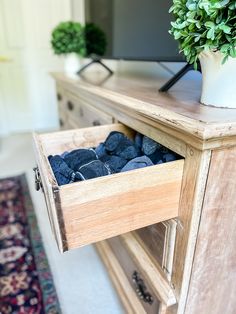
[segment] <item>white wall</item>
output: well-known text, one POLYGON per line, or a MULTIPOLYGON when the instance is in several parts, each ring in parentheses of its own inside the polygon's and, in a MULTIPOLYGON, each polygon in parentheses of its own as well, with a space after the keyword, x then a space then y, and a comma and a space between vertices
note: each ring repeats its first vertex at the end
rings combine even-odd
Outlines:
POLYGON ((71 0, 71 8, 72 16, 73 20, 77 21, 83 24, 84 24, 85 19, 84 10, 84 1, 86 0, 71 0))
POLYGON ((50 38, 53 27, 63 20, 67 20, 71 18, 71 7, 70 0, 0 0, 0 55, 6 55, 12 60, 8 63, 0 63, 0 135, 16 132, 22 132, 32 130, 48 129, 57 127, 58 123, 54 81, 49 77, 49 72, 54 71, 62 71, 63 67, 63 58, 56 57, 53 53, 50 44, 50 38))
MULTIPOLYGON (((15 132, 22 132, 32 130, 40 130, 56 128, 58 124, 56 98, 55 95, 55 83, 48 73, 54 71, 63 71, 63 57, 59 57, 54 55, 50 46, 50 35, 53 27, 61 21, 66 20, 73 19, 84 23, 84 0, 0 0, 0 55, 8 55, 11 59, 11 63, 0 64, 0 135, 15 132)), ((167 80, 172 76, 155 62, 142 62, 105 60, 104 62, 117 73, 131 73, 142 76, 146 75, 159 78, 162 77, 167 80)), ((183 64, 165 64, 175 73, 183 64)), ((199 75, 195 73, 190 73, 184 79, 190 78, 199 79, 199 75)), ((92 66, 89 70, 96 70, 96 66, 92 66)), ((104 71, 98 65, 97 69, 104 71)), ((89 62, 84 60, 83 63, 89 62)))

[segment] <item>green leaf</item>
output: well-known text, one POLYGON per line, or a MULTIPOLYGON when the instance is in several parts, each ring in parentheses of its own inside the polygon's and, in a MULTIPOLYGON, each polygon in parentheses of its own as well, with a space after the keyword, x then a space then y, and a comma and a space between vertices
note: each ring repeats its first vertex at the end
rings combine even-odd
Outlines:
POLYGON ((173 0, 173 5, 171 9, 174 19, 171 25, 172 25, 171 32, 179 42, 181 51, 185 54, 188 61, 192 63, 196 62, 200 52, 203 50, 212 51, 221 51, 226 61, 229 56, 236 57, 235 47, 236 47, 236 0, 173 0))
POLYGON ((212 28, 208 30, 207 35, 207 39, 212 39, 212 41, 215 37, 215 30, 216 29, 212 28))
POLYGON ((220 25, 219 27, 222 31, 223 30, 224 33, 229 34, 231 33, 231 27, 228 26, 223 24, 224 25, 220 25))
POLYGON ((207 21, 207 23, 206 21, 204 25, 208 28, 215 28, 215 26, 214 22, 211 21, 207 21))

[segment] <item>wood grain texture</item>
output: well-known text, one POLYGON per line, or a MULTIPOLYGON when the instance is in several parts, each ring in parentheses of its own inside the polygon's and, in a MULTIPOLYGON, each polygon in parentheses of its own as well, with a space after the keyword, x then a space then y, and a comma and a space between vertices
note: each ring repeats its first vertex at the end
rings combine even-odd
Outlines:
POLYGON ((151 281, 154 279, 151 277, 147 277, 143 274, 143 270, 146 266, 146 263, 142 265, 136 263, 129 251, 129 249, 123 242, 121 237, 113 237, 115 238, 108 239, 107 242, 110 246, 120 265, 124 271, 128 280, 136 295, 136 298, 139 299, 142 305, 148 314, 155 314, 159 312, 160 305, 160 301, 154 291, 153 292, 151 281), (135 271, 143 281, 146 288, 146 292, 150 293, 153 299, 153 303, 150 304, 139 298, 139 296, 136 290, 138 285, 134 283, 132 277, 135 271))
POLYGON ((155 166, 95 179, 72 184, 64 187, 60 188, 61 205, 63 213, 67 242, 69 248, 74 248, 101 240, 143 227, 155 223, 177 217, 183 166, 184 162, 183 160, 155 166))
POLYGON ((187 304, 185 314, 221 314, 223 313, 232 314, 236 313, 236 300, 235 296, 236 288, 236 252, 235 248, 236 242, 236 199, 235 195, 236 187, 236 182, 235 178, 236 174, 236 148, 222 150, 213 152, 207 184, 202 213, 193 267, 187 304))
POLYGON ((175 245, 176 231, 176 226, 177 222, 173 219, 161 223, 152 225, 144 228, 139 229, 133 232, 134 235, 148 254, 153 261, 158 263, 162 268, 167 277, 168 280, 171 281, 172 270, 173 262, 173 258, 175 245))
POLYGON ((144 276, 148 280, 149 284, 154 292, 156 296, 158 296, 159 300, 167 306, 170 306, 176 304, 176 300, 175 296, 171 287, 160 268, 155 264, 153 262, 145 251, 140 244, 132 234, 133 233, 128 233, 120 236, 128 251, 130 255, 144 276))
POLYGON ((58 246, 59 251, 62 252, 64 249, 64 241, 63 230, 64 230, 63 226, 63 222, 61 222, 61 217, 56 207, 55 201, 54 194, 55 189, 57 189, 57 185, 54 178, 50 174, 48 161, 44 153, 41 143, 39 135, 33 133, 33 140, 36 159, 37 165, 39 169, 41 179, 43 187, 43 191, 47 207, 48 214, 51 227, 58 246))
POLYGON ((190 147, 188 147, 187 155, 185 161, 181 192, 177 228, 175 249, 173 267, 172 282, 179 305, 178 308, 178 314, 184 313, 186 299, 188 290, 193 258, 196 242, 200 218, 208 171, 210 161, 211 151, 201 152, 190 147))
POLYGON ((130 284, 124 271, 120 265, 117 259, 109 245, 105 240, 100 242, 96 243, 96 248, 107 269, 109 274, 121 300, 125 309, 127 314, 146 314, 146 312, 142 305, 140 301, 137 297, 132 286, 130 284))
MULTIPOLYGON (((119 121, 124 124, 129 126, 139 132, 152 138, 163 145, 171 149, 184 156, 186 148, 186 144, 184 143, 182 139, 177 139, 175 130, 171 131, 171 129, 164 126, 165 125, 158 124, 158 131, 156 121, 143 116, 141 120, 137 111, 128 111, 121 107, 118 102, 115 102, 108 99, 99 97, 83 90, 76 95, 76 97, 78 102, 86 103, 86 104, 92 106, 90 107, 96 108, 100 111, 104 110, 111 116, 115 117, 119 121)), ((191 140, 186 136, 185 136, 186 140, 191 140)), ((182 133, 182 137, 184 136, 182 133)))
POLYGON ((158 223, 160 224, 156 224, 143 228, 139 229, 134 232, 137 238, 140 242, 143 247, 150 253, 151 251, 152 258, 154 258, 158 263, 161 267, 163 267, 164 259, 164 254, 165 246, 167 239, 167 227, 162 223, 158 223))
POLYGON ((68 151, 79 148, 92 147, 97 146, 101 142, 103 142, 111 131, 116 130, 122 132, 128 136, 128 137, 133 138, 135 131, 121 124, 110 124, 112 125, 107 125, 96 127, 87 127, 87 128, 71 130, 39 134, 38 137, 42 144, 45 156, 63 153, 63 152, 68 151))
POLYGON ((77 124, 77 128, 83 128, 91 126, 99 125, 112 124, 113 120, 112 116, 111 116, 107 114, 101 110, 96 109, 95 107, 88 104, 87 102, 73 94, 69 92, 65 92, 64 96, 66 100, 64 105, 64 109, 66 110, 68 116, 67 118, 77 124))
MULTIPOLYGON (((60 243, 60 249, 65 250, 75 248, 102 240, 155 223, 177 217, 184 160, 179 160, 172 162, 163 164, 98 178, 57 187, 58 193, 49 199, 52 209, 52 219, 58 227, 56 234, 60 243)), ((102 142, 112 130, 122 131, 132 138, 133 131, 126 127, 120 124, 104 126, 60 132, 55 132, 50 134, 36 135, 35 138, 39 165, 42 177, 46 177, 48 182, 44 187, 45 193, 52 193, 52 187, 57 186, 55 178, 48 161, 48 156, 52 154, 58 154, 80 147, 88 147, 95 146, 102 142)))
MULTIPOLYGON (((69 78, 62 74, 53 74, 54 78, 67 90, 74 94, 78 101, 85 103, 114 117, 118 121, 152 138, 185 157, 184 169, 178 213, 177 228, 173 267, 173 272, 170 284, 173 289, 179 306, 166 307, 162 302, 161 312, 170 313, 187 314, 224 313, 231 314, 236 313, 234 296, 235 288, 235 233, 234 229, 235 223, 234 210, 236 206, 234 198, 235 185, 233 177, 235 173, 235 148, 227 149, 236 145, 236 110, 213 108, 200 105, 198 101, 200 89, 196 90, 191 82, 181 81, 167 93, 158 93, 158 87, 163 83, 152 78, 122 77, 114 76, 105 82, 99 81, 99 77, 93 76, 92 83, 88 74, 83 80, 77 77, 69 78), (208 183, 207 178, 213 149, 213 154, 208 183), (215 149, 224 149, 222 152, 215 149)), ((142 204, 144 212, 140 210, 138 216, 156 219, 161 212, 155 212, 155 207, 146 202, 142 204)), ((92 206, 87 218, 83 216, 85 224, 92 228, 99 224, 94 219, 89 226, 89 218, 92 213, 92 206)), ((71 207, 68 211, 68 231, 72 233, 73 226, 69 225, 70 217, 70 211, 75 211, 71 207)), ((128 218, 115 208, 122 221, 128 218)), ((49 139, 48 150, 57 148, 49 139)), ((121 198, 118 194, 114 199, 113 203, 118 203, 121 198)), ((99 221, 112 213, 104 212, 99 221)), ((125 199, 132 199, 133 194, 127 193, 125 199)), ((133 219, 124 223, 129 226, 134 223, 133 219)), ((122 232, 120 226, 115 223, 113 227, 122 232)), ((151 188, 149 192, 145 187, 145 195, 151 195, 151 188)), ((97 227, 96 232, 101 235, 103 231, 97 227)), ((112 228, 112 222, 107 229, 109 234, 112 228)), ((76 222, 75 226, 80 219, 75 212, 76 222)), ((106 202, 112 207, 112 198, 106 202)), ((150 174, 146 181, 153 182, 150 174)), ((83 138, 78 142, 87 143, 83 138)), ((125 182, 120 181, 120 185, 125 186, 125 182)), ((156 195, 160 194, 159 190, 155 190, 156 195)), ((140 202, 145 201, 138 195, 140 202)), ((61 148, 67 147, 63 142, 61 148)), ((85 216, 85 208, 81 207, 85 216)), ((72 236, 71 243, 76 239, 72 236)), ((115 187, 112 188, 115 196, 115 187)), ((158 292, 158 282, 156 288, 158 292)))
POLYGON ((62 73, 53 73, 53 77, 59 82, 74 92, 85 91, 91 94, 108 100, 111 102, 119 102, 119 109, 123 108, 128 111, 136 112, 141 117, 147 117, 176 130, 193 135, 195 137, 204 140, 216 139, 218 137, 236 136, 236 110, 230 109, 213 108, 199 104, 200 92, 200 86, 196 87, 194 82, 183 80, 167 93, 159 93, 158 88, 163 82, 156 79, 149 78, 125 77, 113 76, 108 80, 101 84, 96 84, 96 80, 93 72, 93 82, 90 81, 89 74, 84 80, 77 77, 71 79, 62 73))

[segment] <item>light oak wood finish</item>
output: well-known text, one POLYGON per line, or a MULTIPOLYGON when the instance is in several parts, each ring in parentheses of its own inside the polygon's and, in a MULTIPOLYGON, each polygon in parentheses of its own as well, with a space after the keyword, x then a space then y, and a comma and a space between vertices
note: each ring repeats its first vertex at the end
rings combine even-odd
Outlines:
POLYGON ((137 298, 133 288, 130 284, 125 273, 109 245, 106 241, 96 242, 96 247, 112 279, 112 281, 125 308, 127 314, 147 314, 141 303, 139 299, 137 298))
POLYGON ((189 146, 185 161, 181 192, 176 238, 174 259, 173 268, 172 282, 179 304, 178 309, 178 313, 184 313, 185 303, 188 291, 190 277, 191 275, 192 263, 195 247, 202 205, 210 160, 211 152, 207 151, 203 153, 194 149, 189 146))
POLYGON ((133 234, 137 238, 144 249, 147 252, 154 263, 157 262, 159 266, 161 266, 166 275, 169 281, 171 280, 173 261, 175 242, 176 233, 176 229, 177 221, 172 219, 173 220, 166 221, 162 223, 152 225, 147 227, 136 230, 133 234))
POLYGON ((134 234, 142 245, 147 252, 150 252, 150 254, 158 263, 163 269, 164 267, 164 257, 167 238, 167 232, 168 234, 167 226, 162 223, 158 223, 160 224, 156 224, 143 228, 139 229, 134 232, 134 234))
POLYGON ((57 240, 60 244, 60 248, 64 251, 84 245, 96 242, 117 235, 169 219, 177 217, 184 160, 180 160, 168 163, 122 173, 115 174, 86 181, 79 182, 58 187, 57 183, 48 161, 48 156, 72 150, 81 147, 93 147, 104 141, 109 133, 115 130, 120 131, 130 136, 133 132, 128 128, 120 124, 114 125, 82 129, 39 135, 35 135, 36 148, 41 176, 48 178, 50 184, 43 185, 44 191, 56 191, 56 195, 54 199, 49 199, 53 213, 51 216, 56 219, 55 224, 59 225, 60 233, 56 232, 57 240), (57 198, 58 202, 54 203, 57 198))
POLYGON ((38 142, 38 138, 35 133, 33 137, 34 139, 34 147, 37 165, 39 169, 41 176, 41 182, 43 186, 42 190, 44 195, 46 204, 51 227, 59 249, 59 251, 63 251, 63 241, 61 235, 63 228, 63 223, 61 220, 61 213, 57 211, 55 201, 59 200, 58 199, 58 187, 56 181, 52 175, 51 177, 50 171, 50 167, 47 159, 44 154, 38 153, 44 150, 39 140, 38 142))
POLYGON ((113 123, 113 118, 109 115, 102 111, 97 109, 85 102, 80 98, 79 98, 72 93, 63 88, 64 87, 57 83, 57 97, 58 103, 59 121, 61 130, 64 130, 80 128, 92 126, 109 124, 113 123))
POLYGON ((154 292, 158 297, 161 302, 168 306, 174 305, 176 303, 176 299, 172 289, 169 284, 162 272, 160 268, 155 265, 149 257, 147 253, 145 252, 140 244, 132 234, 133 233, 128 233, 120 236, 125 245, 129 252, 131 257, 140 268, 145 278, 149 278, 150 284, 154 292))
POLYGON ((190 314, 199 314, 204 308, 204 313, 215 314, 221 313, 234 314, 236 311, 236 300, 235 296, 236 286, 236 253, 235 249, 236 241, 236 199, 235 195, 236 187, 236 147, 213 152, 209 172, 201 217, 197 242, 189 291, 185 313, 190 314))
POLYGON ((101 110, 96 109, 94 106, 91 106, 80 98, 77 97, 73 94, 69 92, 65 92, 66 101, 65 106, 68 115, 68 119, 75 122, 73 123, 77 125, 77 128, 82 128, 90 126, 95 126, 109 124, 113 124, 113 117, 105 113, 101 110))
POLYGON ((128 114, 136 113, 141 121, 144 117, 150 121, 154 121, 159 123, 164 126, 168 126, 169 130, 175 131, 176 137, 183 138, 184 133, 188 137, 196 138, 194 144, 198 148, 207 149, 209 142, 210 148, 217 147, 224 145, 232 145, 231 140, 235 141, 236 131, 236 110, 230 109, 212 108, 199 104, 200 89, 195 86, 196 82, 181 82, 168 93, 158 93, 158 87, 160 87, 163 81, 150 78, 124 77, 115 76, 111 77, 106 82, 99 83, 99 79, 97 76, 97 84, 93 79, 93 84, 90 84, 90 76, 83 76, 83 79, 78 77, 70 78, 61 73, 52 73, 54 78, 76 94, 90 95, 87 98, 95 97, 97 100, 101 99, 109 101, 109 107, 114 107, 114 104, 119 105, 119 111, 124 111, 128 114))
MULTIPOLYGON (((135 130, 147 136, 152 138, 158 142, 185 157, 186 149, 186 144, 183 140, 176 137, 176 133, 174 130, 171 134, 169 129, 162 126, 163 125, 158 125, 158 133, 157 130, 157 125, 156 121, 153 121, 144 117, 140 118, 136 111, 128 112, 120 107, 118 103, 113 103, 108 99, 104 98, 100 98, 89 93, 85 93, 82 89, 77 96, 77 101, 86 103, 101 111, 106 111, 109 115, 113 116, 116 120, 124 124, 129 126, 135 130), (116 109, 119 108, 119 110, 116 109)), ((192 140, 188 138, 189 141, 193 141, 192 140)))
POLYGON ((139 300, 147 313, 151 314, 155 314, 159 312, 161 302, 160 301, 154 291, 151 284, 152 278, 144 276, 143 272, 142 272, 144 265, 137 264, 135 260, 133 259, 127 246, 123 242, 121 237, 116 237, 110 239, 106 241, 108 243, 117 259, 125 274, 132 288, 135 293, 135 298, 139 300), (152 299, 152 303, 145 302, 144 298, 146 294, 150 295, 152 299), (134 280, 132 276, 137 275, 138 281, 134 280), (140 285, 140 280, 142 282, 140 285), (141 286, 146 288, 141 288, 141 286))
MULTIPOLYGON (((235 171, 236 123, 236 110, 206 107, 199 104, 200 88, 196 88, 196 82, 190 82, 182 81, 177 84, 167 93, 159 93, 158 88, 163 82, 150 78, 145 77, 141 78, 113 76, 106 81, 102 80, 100 76, 93 75, 91 80, 89 74, 79 78, 68 78, 64 74, 54 73, 54 77, 65 89, 74 94, 77 99, 111 116, 116 120, 152 138, 181 155, 185 157, 181 190, 179 201, 176 234, 172 272, 168 278, 177 301, 176 305, 166 307, 163 301, 159 312, 167 314, 193 314, 197 313, 206 314, 210 313, 219 314, 223 312, 231 314, 236 313, 236 306, 234 296, 236 266, 234 262, 236 253, 234 242, 235 236, 235 224, 234 213, 235 209, 234 192, 236 188, 233 180, 235 171)), ((143 242, 139 242, 154 265, 158 270, 158 264, 143 242)), ((103 251, 105 258, 109 260, 109 251, 103 251)), ((156 288, 161 288, 157 281, 156 288)), ((146 273, 149 277, 151 269, 146 273)), ((161 276, 165 273, 160 269, 161 276)), ((124 293, 126 286, 122 286, 124 293)), ((129 254, 132 257, 132 249, 129 254)))

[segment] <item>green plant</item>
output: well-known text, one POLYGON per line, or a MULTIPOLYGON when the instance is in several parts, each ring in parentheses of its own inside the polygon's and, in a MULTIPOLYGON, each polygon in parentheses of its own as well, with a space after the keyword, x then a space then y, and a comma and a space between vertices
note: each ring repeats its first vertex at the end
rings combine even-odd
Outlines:
POLYGON ((56 26, 52 32, 51 44, 55 54, 60 55, 62 54, 75 53, 82 55, 86 54, 85 53, 85 43, 84 39, 83 28, 80 23, 75 22, 71 21, 67 21, 69 22, 62 22, 57 26, 56 26))
POLYGON ((106 37, 105 33, 97 26, 93 23, 86 23, 84 27, 84 34, 86 50, 85 52, 85 56, 89 56, 94 55, 101 56, 105 54, 107 44, 106 37))
POLYGON ((194 63, 196 68, 197 59, 202 50, 219 51, 224 55, 223 64, 229 57, 236 57, 236 1, 228 0, 173 0, 173 4, 169 11, 174 14, 175 21, 170 23, 172 26, 170 32, 180 44, 180 49, 186 57, 189 63, 194 63))

